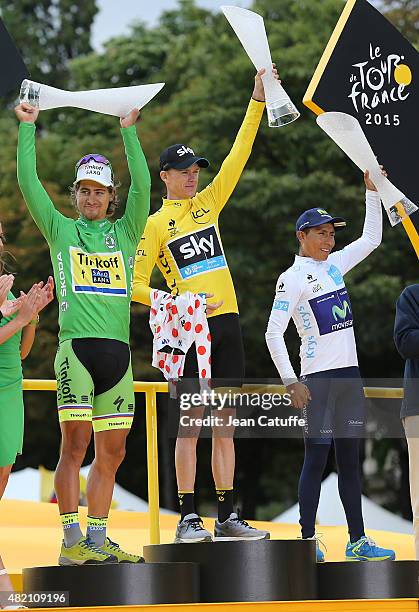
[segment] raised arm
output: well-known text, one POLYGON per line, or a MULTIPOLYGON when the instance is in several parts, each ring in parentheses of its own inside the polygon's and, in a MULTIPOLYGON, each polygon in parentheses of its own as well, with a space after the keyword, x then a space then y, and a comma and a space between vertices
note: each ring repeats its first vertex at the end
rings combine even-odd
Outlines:
POLYGON ((365 199, 366 205, 365 219, 363 230, 361 237, 348 245, 343 249, 329 255, 328 259, 331 263, 335 263, 343 275, 345 274, 364 259, 375 249, 381 244, 382 236, 382 210, 380 198, 375 186, 370 179, 367 170, 364 176, 366 191, 365 199))
POLYGON ((30 213, 41 232, 49 242, 54 241, 58 230, 58 220, 62 216, 55 208, 49 196, 38 178, 36 166, 35 133, 36 128, 35 124, 39 111, 26 103, 22 103, 15 108, 16 117, 20 120, 18 139, 17 164, 17 173, 18 183, 30 213))
MULTIPOLYGON (((265 97, 263 85, 261 77, 265 71, 263 69, 256 74, 254 87, 251 100, 242 124, 231 149, 214 180, 201 192, 197 196, 211 197, 214 203, 214 207, 219 211, 224 207, 231 195, 238 182, 251 153, 253 145, 260 123, 265 106, 265 97)), ((276 78, 279 78, 274 66, 273 71, 276 78)))
POLYGON ((135 109, 121 120, 121 132, 124 143, 126 156, 131 179, 131 183, 128 195, 126 206, 125 213, 121 221, 126 227, 133 240, 139 241, 144 230, 149 213, 150 207, 150 199, 151 179, 147 163, 138 138, 135 124, 139 114, 139 110, 135 109))

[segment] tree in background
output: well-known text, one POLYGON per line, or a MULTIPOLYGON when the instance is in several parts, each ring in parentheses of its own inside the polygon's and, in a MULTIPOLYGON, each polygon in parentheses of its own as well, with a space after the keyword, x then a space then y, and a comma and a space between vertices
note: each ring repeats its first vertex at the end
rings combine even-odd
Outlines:
MULTIPOLYGON (((197 7, 192 0, 181 0, 177 9, 165 12, 155 27, 136 22, 127 34, 109 40, 101 53, 91 51, 91 24, 97 9, 93 0, 76 7, 71 1, 0 2, 3 17, 30 66, 34 79, 71 90, 165 81, 166 87, 144 111, 139 133, 152 172, 152 210, 159 208, 162 190, 158 172, 159 151, 174 142, 186 142, 211 160, 211 167, 202 178, 203 184, 209 182, 229 150, 242 119, 250 94, 254 69, 224 16, 197 7)), ((364 216, 363 176, 316 125, 314 115, 300 104, 301 119, 284 129, 272 130, 263 119, 250 162, 221 218, 225 248, 237 291, 246 346, 248 377, 253 378, 277 377, 263 340, 277 275, 290 265, 297 250, 294 222, 302 210, 319 205, 348 218, 348 229, 338 237, 337 249, 360 235, 364 216)), ((356 318, 359 361, 365 376, 401 376, 402 364, 393 346, 392 335, 395 301, 404 286, 417 279, 417 260, 402 227, 391 229, 385 220, 384 244, 347 278, 356 318)), ((343 7, 342 0, 292 0, 255 0, 252 8, 265 17, 273 57, 291 99, 300 101, 343 7)), ((69 215, 68 187, 73 180, 73 163, 87 150, 98 150, 112 159, 116 175, 122 181, 121 200, 125 198, 129 180, 115 118, 73 109, 42 113, 42 141, 38 148, 39 173, 55 203, 69 215)), ((236 476, 245 515, 271 517, 295 502, 297 466, 303 457, 299 440, 238 440, 240 472, 236 476), (262 460, 254 463, 255 452, 262 460)), ((0 132, 4 146, 0 152, 3 173, 0 177, 0 217, 5 223, 15 253, 23 264, 16 281, 24 288, 35 278, 48 275, 46 246, 22 204, 15 180, 16 125, 9 112, 0 113, 0 132)), ((24 459, 34 465, 40 456, 37 436, 43 439, 42 463, 55 466, 57 428, 53 401, 38 393, 27 401, 29 418, 24 459)), ((143 401, 139 396, 134 430, 128 439, 128 455, 120 471, 120 483, 146 498, 143 401)), ((159 373, 151 367, 151 336, 148 325, 148 308, 135 305, 132 312, 132 350, 136 379, 159 380, 159 373)), ((43 315, 41 338, 25 372, 27 377, 51 378, 56 339, 56 306, 43 315)), ((160 405, 160 458, 163 505, 172 506, 175 497, 172 443, 167 442, 165 398, 160 405)), ((381 5, 413 43, 418 43, 417 21, 411 19, 412 1, 400 0, 381 5)), ((386 459, 396 446, 387 440, 385 446, 376 445, 378 488, 380 496, 387 484, 400 487, 389 479, 386 459)), ((297 360, 298 343, 295 331, 290 330, 293 359, 297 360)), ((157 273, 152 286, 165 287, 157 273)), ((200 483, 212 493, 211 481, 200 483)), ((204 467, 199 475, 210 474, 204 467)), ((203 453, 201 463, 209 454, 203 453)), ((382 498, 392 504, 389 496, 382 498)))

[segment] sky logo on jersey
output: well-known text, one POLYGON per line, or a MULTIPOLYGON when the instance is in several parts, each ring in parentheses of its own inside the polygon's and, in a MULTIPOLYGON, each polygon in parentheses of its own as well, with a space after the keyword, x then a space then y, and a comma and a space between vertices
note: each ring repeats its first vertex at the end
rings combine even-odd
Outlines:
POLYGON ((127 282, 124 261, 121 251, 109 253, 86 253, 82 249, 74 247, 70 247, 70 259, 71 265, 72 287, 74 293, 79 294, 84 293, 123 297, 127 297, 127 282))
POLYGON ((343 277, 340 271, 335 265, 331 265, 327 272, 337 286, 338 286, 344 283, 343 277))
POLYGON ((311 299, 309 303, 315 317, 319 330, 320 335, 324 335, 352 327, 353 323, 352 310, 348 293, 346 287, 345 288, 311 299))
POLYGON ((186 279, 200 274, 227 267, 226 261, 220 241, 215 226, 211 226, 196 232, 190 233, 168 243, 168 247, 177 266, 182 279, 186 279))
POLYGON ((278 310, 286 312, 288 312, 289 308, 289 301, 279 300, 280 299, 275 299, 273 308, 274 310, 278 310))

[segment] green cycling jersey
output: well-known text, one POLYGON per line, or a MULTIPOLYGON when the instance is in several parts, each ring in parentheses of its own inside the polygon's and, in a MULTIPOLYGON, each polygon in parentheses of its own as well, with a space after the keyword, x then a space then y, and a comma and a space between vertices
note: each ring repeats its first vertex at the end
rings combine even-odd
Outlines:
POLYGON ((19 127, 18 158, 17 168, 19 185, 33 219, 48 242, 54 273, 59 310, 60 342, 74 338, 106 338, 118 340, 128 343, 133 270, 136 248, 144 229, 150 207, 150 176, 145 158, 138 140, 135 126, 121 129, 131 179, 131 183, 124 216, 113 223, 107 219, 92 222, 81 216, 76 220, 64 216, 57 210, 38 178, 36 168, 35 135, 35 124, 22 122, 19 127))

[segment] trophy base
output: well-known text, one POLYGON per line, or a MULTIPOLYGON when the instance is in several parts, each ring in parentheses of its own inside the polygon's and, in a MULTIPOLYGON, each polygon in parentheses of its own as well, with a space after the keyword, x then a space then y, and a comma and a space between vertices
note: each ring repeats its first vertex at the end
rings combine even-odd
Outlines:
POLYGON ((25 79, 21 85, 20 93, 19 97, 20 103, 27 103, 35 108, 39 108, 39 104, 41 85, 32 81, 25 79))
POLYGON ((392 226, 396 225, 418 210, 418 207, 412 202, 408 198, 404 197, 398 202, 392 206, 387 210, 387 214, 389 218, 390 222, 392 226))
POLYGON ((286 103, 279 106, 272 107, 267 106, 268 122, 269 127, 282 127, 296 120, 300 115, 299 111, 296 108, 290 101, 286 103))

